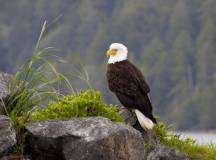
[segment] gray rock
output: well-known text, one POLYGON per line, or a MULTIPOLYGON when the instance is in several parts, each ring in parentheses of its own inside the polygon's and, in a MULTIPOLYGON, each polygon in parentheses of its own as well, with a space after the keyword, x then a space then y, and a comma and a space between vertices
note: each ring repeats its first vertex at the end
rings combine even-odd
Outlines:
POLYGON ((11 123, 9 118, 7 116, 1 115, 0 116, 0 157, 7 154, 10 149, 16 144, 16 133, 11 123))
POLYGON ((177 150, 169 148, 161 144, 157 144, 152 151, 149 152, 147 157, 146 160, 191 160, 191 159, 185 156, 177 150))
POLYGON ((11 80, 12 76, 9 74, 0 72, 0 114, 5 114, 4 101, 7 97, 9 94, 8 90, 8 86, 11 80))
POLYGON ((2 157, 0 160, 31 160, 29 156, 27 155, 17 154, 19 155, 11 155, 2 157))
POLYGON ((6 73, 0 72, 0 96, 4 98, 8 95, 8 91, 7 87, 9 83, 11 80, 12 76, 11 75, 6 73))
POLYGON ((145 143, 148 143, 152 146, 149 148, 145 148, 145 156, 146 154, 145 160, 192 160, 192 159, 187 157, 178 151, 178 150, 170 148, 162 144, 157 137, 155 131, 153 130, 147 132, 141 128, 140 124, 139 124, 135 114, 129 110, 123 107, 121 107, 120 110, 121 115, 125 118, 126 122, 126 123, 130 124, 142 134, 143 139, 145 143))
POLYGON ((146 156, 144 150, 144 146, 143 139, 140 133, 136 130, 125 125, 121 123, 114 123, 109 120, 105 118, 99 117, 93 117, 89 118, 76 118, 68 120, 57 120, 36 122, 28 124, 27 129, 28 134, 27 141, 28 141, 27 152, 31 155, 33 160, 143 160, 146 156))

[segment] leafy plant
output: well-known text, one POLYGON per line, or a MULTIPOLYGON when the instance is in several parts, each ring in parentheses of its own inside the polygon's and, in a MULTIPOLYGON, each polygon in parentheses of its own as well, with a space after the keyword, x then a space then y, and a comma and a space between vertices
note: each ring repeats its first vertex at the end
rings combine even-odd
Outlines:
POLYGON ((123 117, 119 114, 116 106, 110 105, 105 104, 102 99, 101 94, 99 91, 95 91, 91 89, 88 90, 84 91, 82 91, 79 93, 66 96, 64 96, 57 102, 51 101, 48 106, 48 107, 45 108, 32 113, 31 115, 31 119, 34 120, 39 120, 52 119, 63 118, 78 117, 99 116, 107 117, 113 121, 123 121, 123 117))
POLYGON ((177 135, 171 132, 169 127, 168 127, 164 124, 160 122, 155 126, 155 129, 157 136, 162 143, 170 147, 177 149, 186 155, 192 158, 197 158, 201 160, 216 160, 216 146, 214 145, 202 146, 197 144, 194 139, 188 138, 184 140, 183 141, 180 137, 180 135, 177 135))
POLYGON ((15 152, 23 153, 25 138, 24 126, 29 120, 30 113, 35 110, 35 108, 45 104, 48 100, 52 98, 57 99, 61 94, 56 88, 56 86, 63 82, 70 88, 70 92, 72 92, 73 88, 67 79, 60 73, 56 69, 54 65, 60 58, 52 55, 57 51, 54 48, 50 47, 41 50, 39 49, 40 43, 46 28, 46 21, 42 28, 38 41, 35 46, 33 54, 31 58, 19 68, 15 75, 13 76, 11 81, 8 86, 9 95, 5 99, 1 99, 1 102, 4 108, 6 113, 10 118, 17 133, 17 138, 18 142, 15 147, 15 152))

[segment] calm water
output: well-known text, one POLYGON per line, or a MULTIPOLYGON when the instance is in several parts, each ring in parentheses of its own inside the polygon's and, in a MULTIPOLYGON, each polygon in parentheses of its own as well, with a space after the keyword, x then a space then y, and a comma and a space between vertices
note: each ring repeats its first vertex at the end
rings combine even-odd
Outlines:
POLYGON ((216 144, 216 132, 178 132, 176 133, 181 135, 180 137, 184 139, 185 138, 192 138, 197 141, 198 144, 206 145, 211 143, 216 144))

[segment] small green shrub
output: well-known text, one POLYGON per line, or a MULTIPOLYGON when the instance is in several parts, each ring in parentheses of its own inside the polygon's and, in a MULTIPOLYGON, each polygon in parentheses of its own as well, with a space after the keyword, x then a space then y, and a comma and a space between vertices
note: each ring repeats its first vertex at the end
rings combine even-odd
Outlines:
POLYGON ((91 89, 92 90, 82 91, 77 94, 67 95, 69 96, 64 96, 57 102, 55 102, 51 101, 48 106, 48 107, 45 108, 32 113, 31 118, 33 120, 39 120, 52 119, 63 118, 80 117, 101 116, 111 119, 113 121, 123 121, 123 120, 122 116, 118 113, 117 107, 116 107, 112 105, 105 104, 102 99, 101 94, 99 91, 95 91, 91 89))
POLYGON ((168 146, 179 150, 179 151, 192 158, 197 158, 201 160, 216 160, 216 146, 214 145, 202 146, 197 144, 194 139, 189 138, 182 140, 179 135, 173 134, 175 133, 170 132, 169 127, 168 127, 164 124, 160 122, 155 126, 155 129, 157 136, 162 143, 168 146))

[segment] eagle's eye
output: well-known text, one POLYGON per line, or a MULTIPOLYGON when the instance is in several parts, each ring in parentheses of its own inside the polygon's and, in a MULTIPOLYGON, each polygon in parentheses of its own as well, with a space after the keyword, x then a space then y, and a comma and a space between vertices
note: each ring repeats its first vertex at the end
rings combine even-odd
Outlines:
POLYGON ((119 50, 117 49, 113 49, 113 51, 117 52, 119 50))

